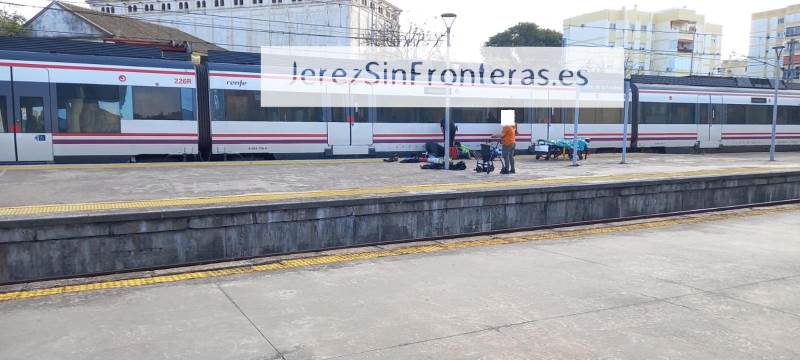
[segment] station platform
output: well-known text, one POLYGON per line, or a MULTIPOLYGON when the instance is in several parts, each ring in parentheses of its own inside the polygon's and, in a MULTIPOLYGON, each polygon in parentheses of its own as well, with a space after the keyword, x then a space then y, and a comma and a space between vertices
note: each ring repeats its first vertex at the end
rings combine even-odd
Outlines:
POLYGON ((800 153, 779 153, 779 162, 768 162, 766 153, 748 154, 684 155, 631 154, 629 163, 621 166, 619 155, 595 155, 574 168, 568 161, 537 161, 532 157, 520 156, 515 175, 479 174, 473 171, 422 170, 418 164, 386 163, 381 159, 206 163, 93 165, 49 165, 0 168, 0 285, 73 277, 201 264, 316 251, 575 225, 664 215, 800 201, 800 153))
POLYGON ((417 164, 386 163, 379 159, 236 162, 115 164, 85 165, 38 165, 0 166, 0 219, 12 220, 89 214, 130 213, 163 209, 183 209, 329 199, 344 199, 483 190, 523 188, 573 184, 608 183, 625 181, 718 175, 731 175, 770 171, 790 171, 800 169, 800 153, 778 153, 779 161, 770 163, 766 153, 747 153, 698 155, 630 154, 628 164, 620 165, 620 154, 597 154, 580 163, 580 167, 571 167, 569 161, 537 161, 531 156, 517 156, 517 174, 501 175, 497 171, 489 175, 474 173, 475 160, 469 160, 465 171, 424 170, 417 164))
POLYGON ((43 288, 36 284, 16 285, 16 290, 0 289, 0 358, 10 360, 65 359, 285 359, 643 359, 795 359, 800 357, 800 344, 795 340, 800 327, 800 277, 799 206, 781 206, 541 231, 435 241, 418 244, 384 245, 275 259, 271 262, 220 264, 217 268, 166 270, 89 279, 52 282, 43 288))

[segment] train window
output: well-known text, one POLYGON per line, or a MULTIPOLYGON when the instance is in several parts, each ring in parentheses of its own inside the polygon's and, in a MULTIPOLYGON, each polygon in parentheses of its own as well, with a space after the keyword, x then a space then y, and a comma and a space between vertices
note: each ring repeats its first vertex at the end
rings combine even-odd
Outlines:
POLYGON ((556 109, 552 108, 537 108, 534 115, 535 117, 535 123, 539 123, 543 124, 556 122, 554 118, 556 109))
POLYGON ((266 108, 261 106, 260 91, 236 90, 212 90, 212 97, 214 104, 214 121, 261 121, 284 122, 318 122, 323 121, 322 108, 266 108))
POLYGON ((256 91, 236 90, 213 90, 223 101, 222 108, 223 118, 214 120, 235 121, 268 121, 268 116, 267 109, 260 106, 260 92, 256 91))
POLYGON ((482 108, 452 108, 451 111, 451 115, 453 120, 458 123, 485 123, 489 122, 489 113, 488 109, 482 108))
POLYGON ((699 123, 702 124, 706 124, 706 125, 710 123, 715 124, 720 124, 723 112, 723 104, 699 104, 699 123))
POLYGON ((41 133, 45 132, 44 107, 44 99, 41 97, 27 97, 21 96, 19 99, 20 103, 19 106, 21 117, 21 132, 26 133, 41 133))
POLYGON ((690 103, 660 103, 640 102, 641 111, 640 124, 695 124, 695 112, 696 104, 690 103))
POLYGON ((425 123, 440 123, 443 118, 444 120, 445 114, 445 108, 420 108, 418 113, 419 117, 418 122, 425 123))
POLYGON ((386 123, 412 123, 417 122, 416 112, 416 108, 389 108, 383 107, 381 108, 377 108, 377 122, 386 123))
POLYGON ((357 108, 349 108, 336 107, 330 108, 330 112, 331 118, 327 121, 336 122, 345 122, 349 121, 349 116, 352 116, 353 121, 361 123, 369 122, 369 108, 365 108, 361 107, 357 108))
POLYGON ((291 108, 273 108, 269 110, 270 116, 269 121, 290 122, 318 122, 322 121, 322 113, 321 108, 299 108, 293 107, 291 108))
POLYGON ((640 103, 641 111, 641 116, 639 122, 642 124, 667 124, 669 115, 667 103, 651 103, 643 102, 640 103))
POLYGON ((573 123, 575 108, 553 108, 553 115, 551 123, 573 123))
POLYGON ((194 98, 192 89, 153 87, 147 87, 133 86, 133 106, 134 118, 138 120, 194 120, 194 98))
POLYGON ((726 111, 726 124, 733 124, 746 125, 768 124, 772 124, 772 106, 764 105, 748 105, 728 104, 726 111))
POLYGON ((56 84, 57 102, 58 126, 59 132, 70 133, 121 133, 121 114, 120 87, 108 85, 72 84, 56 84))
POLYGON ((669 124, 695 124, 695 104, 691 103, 673 103, 669 104, 670 112, 669 124))
POLYGON ((0 133, 3 133, 8 132, 6 124, 7 110, 6 97, 4 96, 0 96, 0 133))
POLYGON ((780 125, 800 125, 800 106, 779 106, 778 116, 777 123, 780 125))
POLYGON ((580 110, 579 119, 580 123, 587 124, 623 124, 623 108, 581 108, 580 110))

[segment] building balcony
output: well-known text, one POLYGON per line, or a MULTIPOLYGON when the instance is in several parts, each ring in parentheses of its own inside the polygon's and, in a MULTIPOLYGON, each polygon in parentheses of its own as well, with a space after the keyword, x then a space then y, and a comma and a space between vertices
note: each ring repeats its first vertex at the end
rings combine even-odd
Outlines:
POLYGON ((697 22, 685 20, 672 20, 670 23, 671 30, 677 32, 685 34, 695 34, 697 30, 696 23, 697 22))

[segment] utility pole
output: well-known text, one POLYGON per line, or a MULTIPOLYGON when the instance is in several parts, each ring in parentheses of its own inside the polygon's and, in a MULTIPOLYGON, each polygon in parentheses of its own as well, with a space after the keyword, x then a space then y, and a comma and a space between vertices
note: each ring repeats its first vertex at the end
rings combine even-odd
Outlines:
POLYGON ((624 87, 623 126, 622 153, 622 158, 620 164, 626 164, 627 160, 628 139, 628 135, 630 118, 630 97, 631 93, 630 88, 630 80, 627 75, 627 70, 629 67, 629 61, 626 60, 625 65, 624 87))
MULTIPOLYGON (((447 93, 445 105, 445 128, 443 129, 445 140, 444 149, 445 147, 444 156, 444 168, 449 170, 451 158, 450 157, 450 129, 451 123, 450 94, 451 88, 446 87, 447 93)), ((451 29, 457 15, 453 13, 445 13, 441 15, 446 27, 447 41, 447 69, 450 69, 450 58, 451 36, 451 29)))
POLYGON ((781 72, 782 68, 781 61, 781 55, 786 46, 775 46, 773 49, 776 55, 774 86, 773 111, 770 152, 770 161, 775 161, 776 141, 776 133, 779 92, 779 88, 781 81, 781 72))

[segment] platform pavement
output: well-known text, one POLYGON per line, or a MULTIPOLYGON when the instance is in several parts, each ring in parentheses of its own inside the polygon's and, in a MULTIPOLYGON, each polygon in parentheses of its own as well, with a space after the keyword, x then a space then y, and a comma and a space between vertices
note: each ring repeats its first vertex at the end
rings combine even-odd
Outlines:
MULTIPOLYGON (((152 285, 90 291, 0 302, 0 359, 130 359, 153 358, 188 359, 590 359, 604 358, 627 359, 662 358, 685 359, 791 359, 800 357, 796 335, 800 330, 800 301, 795 292, 800 283, 799 207, 793 206, 691 216, 692 221, 648 220, 657 224, 638 229, 606 224, 572 237, 543 232, 507 235, 512 239, 526 238, 530 241, 499 241, 459 246, 463 239, 436 242, 442 250, 397 252, 398 256, 366 257, 256 272, 152 285)), ((372 248, 371 252, 401 250, 405 245, 372 248)))
POLYGON ((742 153, 736 154, 687 155, 631 154, 629 163, 621 166, 618 154, 601 154, 592 156, 578 167, 571 167, 569 161, 538 161, 530 156, 518 157, 516 175, 479 174, 471 170, 475 162, 470 160, 467 171, 422 170, 418 164, 385 163, 380 159, 334 160, 311 160, 264 162, 114 164, 108 165, 45 165, 0 167, 0 218, 34 218, 73 213, 112 213, 164 208, 182 208, 274 202, 300 201, 304 199, 346 198, 370 196, 389 196, 398 194, 524 187, 680 177, 685 176, 719 175, 800 169, 800 153, 780 153, 778 162, 767 162, 765 153, 742 153))

